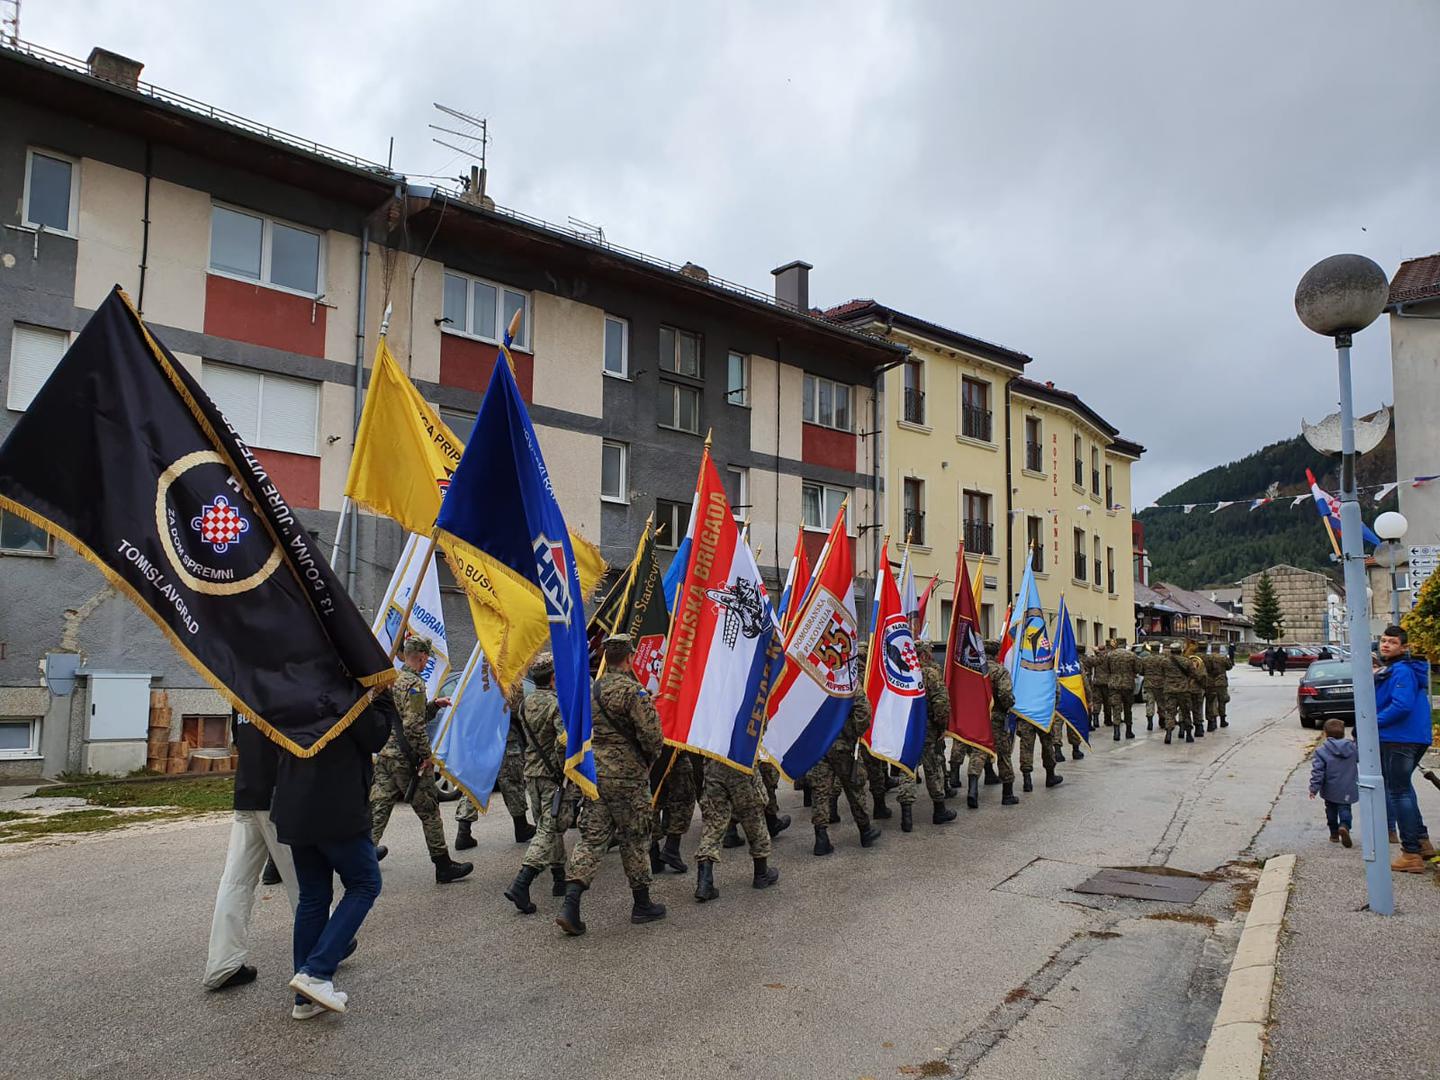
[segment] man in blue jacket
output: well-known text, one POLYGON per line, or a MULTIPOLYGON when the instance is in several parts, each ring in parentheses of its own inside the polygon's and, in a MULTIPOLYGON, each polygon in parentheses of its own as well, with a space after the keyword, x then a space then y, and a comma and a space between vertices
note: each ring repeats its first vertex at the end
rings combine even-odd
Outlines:
POLYGON ((1379 638, 1379 659, 1374 668, 1382 772, 1390 808, 1396 819, 1403 853, 1392 864, 1392 870, 1424 874, 1427 858, 1434 854, 1419 809, 1411 775, 1432 742, 1428 662, 1409 656, 1406 631, 1398 626, 1389 626, 1379 638))

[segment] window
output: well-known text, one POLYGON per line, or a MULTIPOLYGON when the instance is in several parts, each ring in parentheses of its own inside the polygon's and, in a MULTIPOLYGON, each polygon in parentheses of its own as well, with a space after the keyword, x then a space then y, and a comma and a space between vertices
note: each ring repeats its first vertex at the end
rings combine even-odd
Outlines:
POLYGON ((989 405, 990 383, 968 377, 963 377, 962 382, 962 436, 985 442, 992 442, 992 416, 989 405))
POLYGON ((1024 469, 1032 472, 1043 473, 1044 469, 1041 420, 1037 417, 1026 417, 1024 421, 1025 455, 1024 469))
POLYGON ((602 444, 602 468, 601 499, 605 501, 628 503, 628 447, 623 443, 606 439, 602 444))
POLYGON ((7 392, 7 405, 11 410, 22 411, 28 408, 67 350, 70 336, 65 331, 16 323, 13 330, 9 384, 7 392))
POLYGON ((1077 434, 1073 439, 1074 475, 1074 486, 1083 489, 1084 485, 1084 468, 1082 442, 1081 437, 1077 434))
POLYGON ((1098 536, 1094 538, 1093 547, 1093 574, 1092 583, 1097 589, 1101 586, 1103 579, 1102 574, 1101 541, 1098 536))
POLYGON ((701 358, 702 352, 700 335, 662 325, 659 330, 659 365, 662 370, 696 379, 703 378, 701 358))
POLYGON ((207 362, 202 367, 202 385, 243 441, 255 447, 312 456, 317 454, 316 439, 320 384, 289 377, 207 362))
POLYGON ((701 394, 697 388, 661 380, 659 386, 659 397, 657 413, 659 426, 699 434, 701 394))
POLYGON ((1107 546, 1106 553, 1107 591, 1111 594, 1116 594, 1115 548, 1107 546))
POLYGON ((749 517, 750 501, 748 490, 748 469, 742 467, 728 466, 721 478, 735 519, 742 522, 749 517))
POLYGON ((529 294, 492 282, 446 270, 444 277, 443 310, 443 329, 496 344, 500 343, 512 317, 518 311, 523 314, 512 345, 516 348, 529 351, 529 294))
POLYGON ((906 477, 903 481, 904 533, 909 542, 925 547, 924 480, 906 477))
POLYGON ((71 234, 75 233, 78 208, 78 162, 50 151, 27 150, 27 163, 23 197, 24 205, 23 226, 71 234))
POLYGON ((848 432, 853 430, 851 411, 851 386, 820 377, 806 374, 803 383, 803 421, 848 432))
POLYGON ((1105 506, 1107 511, 1113 510, 1115 506, 1113 479, 1113 465, 1107 463, 1105 466, 1105 506))
POLYGON ((1115 626, 1111 626, 1109 629, 1109 640, 1118 640, 1118 637, 1115 626))
POLYGON ((1076 580, 1082 582, 1087 581, 1087 539, 1083 530, 1076 528, 1073 533, 1074 555, 1073 575, 1076 580))
POLYGON ((189 742, 192 747, 201 748, 228 748, 231 744, 230 717, 226 713, 216 715, 182 715, 181 730, 183 739, 189 742))
POLYGON ((731 405, 742 406, 749 406, 748 386, 749 380, 749 357, 745 354, 732 351, 728 353, 726 401, 731 405))
POLYGON ((212 207, 210 269, 225 275, 254 281, 310 296, 318 296, 323 292, 320 273, 322 240, 320 232, 283 223, 267 217, 218 205, 212 207))
POLYGON ((1075 624, 1077 645, 1082 646, 1086 645, 1087 625, 1083 619, 1077 619, 1075 624))
POLYGON ((1027 545, 1033 553, 1033 568, 1036 573, 1045 573, 1044 552, 1044 520, 1037 516, 1027 516, 1026 523, 1026 531, 1027 545))
POLYGON ((903 417, 906 422, 925 425, 925 394, 923 388, 923 366, 920 361, 911 359, 904 362, 904 386, 903 417))
POLYGON ((806 481, 802 486, 802 514, 803 524, 806 529, 829 531, 839 511, 842 503, 850 493, 847 489, 806 481))
POLYGON ((995 617, 995 606, 990 603, 981 604, 980 617, 980 631, 983 638, 992 639, 996 636, 995 617))
POLYGON ((440 416, 462 446, 468 444, 477 418, 475 414, 442 407, 439 411, 440 416))
POLYGON ((1098 447, 1091 446, 1091 491, 1097 498, 1101 491, 1100 452, 1098 447))
POLYGON ((991 497, 987 494, 966 490, 963 494, 963 510, 964 520, 963 527, 965 548, 967 552, 989 555, 994 553, 994 531, 990 513, 991 497))
POLYGON ((666 500, 656 500, 656 525, 658 532, 656 543, 658 549, 675 550, 688 531, 691 504, 666 500))
POLYGON ((41 555, 53 555, 53 541, 45 530, 12 513, 0 511, 0 551, 12 554, 41 555))
POLYGON ((38 718, 21 719, 5 718, 0 720, 0 759, 30 758, 39 756, 39 742, 40 722, 38 718))
POLYGON ((628 378, 628 343, 629 325, 627 320, 615 316, 605 315, 603 369, 606 374, 622 378, 628 378))

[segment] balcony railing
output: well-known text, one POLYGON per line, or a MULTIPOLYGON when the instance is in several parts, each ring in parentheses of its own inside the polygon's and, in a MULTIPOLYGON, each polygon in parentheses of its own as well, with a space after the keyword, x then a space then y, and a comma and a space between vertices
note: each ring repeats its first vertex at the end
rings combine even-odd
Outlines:
POLYGON ((904 421, 921 425, 925 424, 925 391, 908 387, 904 391, 904 421))
POLYGON ((1042 446, 1038 443, 1025 443, 1025 469, 1034 472, 1043 472, 1043 453, 1042 446))
POLYGON ((904 533, 911 543, 921 546, 925 546, 925 512, 909 509, 904 511, 904 533))
POLYGON ((962 433, 965 437, 987 442, 992 441, 992 414, 990 410, 972 405, 963 405, 962 410, 962 433))
POLYGON ((965 550, 970 553, 990 555, 994 553, 994 528, 992 523, 987 521, 966 521, 963 526, 965 550))

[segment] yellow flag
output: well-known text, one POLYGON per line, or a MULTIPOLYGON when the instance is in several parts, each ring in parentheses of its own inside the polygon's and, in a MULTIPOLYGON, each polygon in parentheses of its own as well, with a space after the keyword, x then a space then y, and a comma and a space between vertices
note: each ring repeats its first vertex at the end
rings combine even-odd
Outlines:
POLYGON ((370 511, 396 520, 410 532, 428 535, 434 527, 444 489, 460 460, 463 446, 396 363, 382 336, 378 346, 345 488, 345 495, 370 511))
POLYGON ((982 555, 977 566, 973 582, 973 590, 976 606, 978 612, 982 606, 984 587, 984 571, 985 559, 982 555))

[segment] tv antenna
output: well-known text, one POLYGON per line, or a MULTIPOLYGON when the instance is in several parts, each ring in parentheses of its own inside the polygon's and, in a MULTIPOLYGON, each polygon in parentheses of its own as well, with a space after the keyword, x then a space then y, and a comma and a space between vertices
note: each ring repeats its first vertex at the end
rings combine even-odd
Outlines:
POLYGON ((458 122, 457 127, 448 127, 432 123, 428 127, 458 140, 460 145, 432 135, 433 142, 469 159, 472 163, 468 175, 458 177, 464 194, 468 199, 478 202, 484 199, 487 173, 486 164, 486 148, 489 141, 487 120, 466 113, 435 101, 432 106, 443 114, 458 122))
POLYGON ((0 40, 8 40, 10 44, 15 45, 20 43, 20 26, 21 0, 0 0, 0 40))

